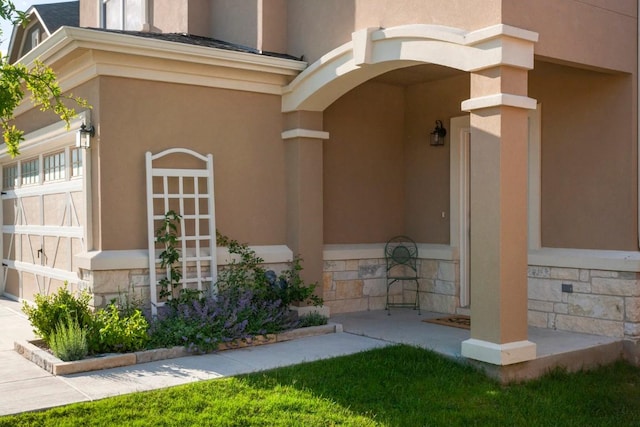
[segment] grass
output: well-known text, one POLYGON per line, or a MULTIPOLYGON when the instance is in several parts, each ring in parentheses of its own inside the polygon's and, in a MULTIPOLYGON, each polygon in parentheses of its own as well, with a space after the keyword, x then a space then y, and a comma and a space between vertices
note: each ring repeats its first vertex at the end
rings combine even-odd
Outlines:
POLYGON ((394 346, 339 358, 293 366, 250 375, 202 382, 160 390, 116 397, 94 402, 76 404, 40 412, 0 417, 0 426, 105 426, 118 425, 191 426, 196 425, 231 426, 475 426, 640 426, 640 370, 622 362, 593 371, 570 374, 557 371, 537 380, 522 384, 503 386, 468 366, 461 365, 427 351, 407 346, 394 346))

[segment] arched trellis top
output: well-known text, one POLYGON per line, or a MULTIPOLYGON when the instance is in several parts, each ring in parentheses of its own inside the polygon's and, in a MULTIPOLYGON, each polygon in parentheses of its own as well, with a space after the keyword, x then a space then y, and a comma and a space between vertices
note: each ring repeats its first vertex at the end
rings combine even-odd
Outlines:
POLYGON ((533 69, 533 45, 538 39, 537 33, 502 24, 472 31, 443 26, 418 24, 381 29, 366 28, 353 33, 351 41, 326 54, 310 66, 285 88, 282 104, 282 112, 303 110, 308 111, 322 111, 334 101, 351 89, 368 80, 389 71, 422 63, 437 64, 469 72, 477 71, 503 65, 524 69, 533 69))

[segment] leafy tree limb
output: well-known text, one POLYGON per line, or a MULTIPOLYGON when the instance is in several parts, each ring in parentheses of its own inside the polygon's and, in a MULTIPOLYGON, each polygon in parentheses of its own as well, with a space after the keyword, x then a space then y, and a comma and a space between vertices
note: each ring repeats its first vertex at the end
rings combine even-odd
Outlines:
MULTIPOLYGON (((75 110, 66 105, 64 101, 72 101, 81 107, 90 108, 86 100, 70 95, 63 95, 52 69, 39 61, 35 61, 33 68, 28 68, 23 64, 9 64, 7 55, 0 59, 0 125, 3 130, 3 137, 9 153, 12 157, 19 155, 19 144, 24 138, 24 132, 13 124, 15 110, 24 99, 26 92, 30 93, 32 103, 42 111, 51 111, 66 122, 68 128, 71 120, 76 116, 75 110)), ((23 12, 16 10, 15 6, 11 0, 0 0, 0 18, 11 21, 14 25, 20 24, 24 26, 27 22, 27 15, 23 12)))

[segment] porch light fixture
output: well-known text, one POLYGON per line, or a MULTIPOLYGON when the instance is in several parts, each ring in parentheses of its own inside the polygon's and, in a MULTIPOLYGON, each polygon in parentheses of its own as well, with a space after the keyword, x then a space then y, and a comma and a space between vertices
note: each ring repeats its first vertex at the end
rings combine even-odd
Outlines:
POLYGON ((83 123, 78 130, 76 134, 76 148, 82 148, 86 149, 90 148, 91 137, 95 136, 95 129, 93 125, 87 126, 83 123))
POLYGON ((430 133, 430 145, 435 146, 441 146, 445 144, 445 137, 447 133, 446 129, 444 128, 442 123, 440 120, 436 120, 436 126, 433 132, 430 133))

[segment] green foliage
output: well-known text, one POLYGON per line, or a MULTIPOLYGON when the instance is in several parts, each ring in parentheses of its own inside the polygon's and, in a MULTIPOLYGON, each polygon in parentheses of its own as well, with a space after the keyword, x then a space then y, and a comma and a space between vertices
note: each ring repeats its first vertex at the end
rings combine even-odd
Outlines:
POLYGON ((139 309, 135 309, 127 315, 123 316, 116 304, 112 302, 104 309, 98 310, 95 314, 90 336, 90 349, 92 353, 129 352, 141 350, 145 348, 149 338, 148 334, 149 324, 145 317, 139 309))
MULTIPOLYGON (((69 94, 64 96, 56 80, 56 76, 52 69, 39 61, 35 61, 33 66, 29 68, 23 64, 10 64, 7 57, 0 59, 0 124, 3 130, 3 136, 9 153, 13 158, 19 154, 19 145, 23 138, 24 132, 16 127, 12 122, 15 110, 23 101, 27 92, 31 95, 31 102, 42 111, 50 111, 54 113, 69 125, 70 121, 76 114, 75 110, 64 103, 71 102, 81 107, 90 108, 85 100, 69 94)), ((25 13, 18 11, 11 0, 0 0, 0 18, 11 21, 14 25, 20 23, 26 26, 26 17, 25 13)))
POLYGON ((158 281, 161 287, 159 294, 159 298, 166 298, 169 304, 174 304, 178 302, 172 301, 180 296, 180 292, 176 293, 176 289, 181 285, 182 273, 178 264, 181 254, 177 248, 178 240, 178 226, 181 220, 181 216, 171 209, 170 211, 166 212, 163 220, 161 224, 155 232, 156 242, 161 244, 165 247, 159 256, 161 267, 167 269, 167 275, 158 281))
POLYGON ((310 313, 300 317, 298 327, 307 327, 325 325, 328 323, 328 317, 321 314, 317 312, 310 312, 310 313))
POLYGON ((76 319, 69 318, 66 323, 60 322, 57 327, 52 333, 50 337, 50 347, 56 357, 64 361, 73 361, 83 359, 88 353, 88 346, 86 332, 79 324, 76 319))
POLYGON ((84 333, 89 353, 121 352, 136 351, 145 348, 148 338, 149 324, 139 308, 134 308, 135 302, 129 301, 125 307, 125 311, 121 312, 114 301, 105 309, 100 309, 94 314, 89 307, 90 296, 85 290, 76 296, 71 293, 66 285, 57 290, 56 294, 48 295, 35 295, 35 305, 30 305, 25 301, 22 308, 34 328, 34 332, 41 337, 49 347, 53 349, 54 344, 52 340, 56 335, 58 340, 68 341, 67 337, 76 337, 75 330, 67 326, 65 331, 59 331, 60 325, 77 324, 79 329, 84 333))
POLYGON ((93 318, 89 303, 91 298, 88 292, 84 291, 80 292, 77 297, 73 295, 66 285, 58 289, 55 294, 47 295, 37 294, 34 299, 35 305, 30 305, 25 301, 22 306, 22 308, 34 328, 34 332, 50 345, 51 336, 59 324, 67 322, 69 320, 76 321, 81 328, 87 328, 92 324, 93 318))
POLYGON ((295 257, 289 265, 288 269, 284 270, 278 278, 273 277, 271 281, 268 273, 263 266, 264 260, 258 256, 248 245, 240 243, 217 232, 217 245, 226 246, 230 254, 235 256, 230 264, 221 269, 218 279, 217 285, 219 289, 231 288, 250 289, 255 293, 256 297, 265 300, 280 300, 283 305, 287 307, 296 302, 300 302, 317 306, 322 305, 323 300, 314 293, 317 283, 306 285, 300 275, 302 268, 300 257, 295 257))

